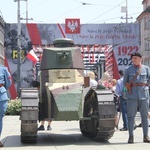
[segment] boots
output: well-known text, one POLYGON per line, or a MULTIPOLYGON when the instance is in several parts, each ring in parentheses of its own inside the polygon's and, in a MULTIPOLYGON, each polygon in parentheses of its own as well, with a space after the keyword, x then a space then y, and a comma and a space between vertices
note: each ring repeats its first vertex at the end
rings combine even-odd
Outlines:
MULTIPOLYGON (((150 138, 148 136, 144 136, 143 141, 143 142, 148 143, 150 143, 150 138)), ((129 136, 128 143, 131 143, 129 144, 134 143, 134 137, 133 136, 129 136)))
POLYGON ((148 136, 144 136, 143 142, 150 143, 150 138, 148 136))
POLYGON ((129 136, 128 143, 130 144, 134 143, 134 137, 133 136, 129 136))
POLYGON ((0 147, 1 147, 5 146, 1 143, 3 142, 0 142, 0 147))

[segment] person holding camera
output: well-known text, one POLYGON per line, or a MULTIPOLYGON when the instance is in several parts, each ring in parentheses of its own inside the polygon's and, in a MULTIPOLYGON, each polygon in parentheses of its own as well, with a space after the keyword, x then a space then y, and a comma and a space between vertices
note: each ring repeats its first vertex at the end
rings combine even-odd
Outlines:
POLYGON ((139 108, 139 113, 140 111, 142 125, 143 131, 143 142, 150 143, 150 139, 148 135, 148 121, 149 103, 149 91, 150 73, 150 68, 147 66, 142 64, 142 55, 138 52, 134 52, 136 53, 132 53, 131 56, 132 65, 128 66, 125 70, 124 76, 123 83, 127 88, 127 108, 128 126, 129 136, 128 143, 134 143, 134 134, 133 134, 135 118, 137 112, 137 108, 139 108), (128 86, 125 85, 128 84, 128 86), (130 88, 129 86, 130 84, 130 88))

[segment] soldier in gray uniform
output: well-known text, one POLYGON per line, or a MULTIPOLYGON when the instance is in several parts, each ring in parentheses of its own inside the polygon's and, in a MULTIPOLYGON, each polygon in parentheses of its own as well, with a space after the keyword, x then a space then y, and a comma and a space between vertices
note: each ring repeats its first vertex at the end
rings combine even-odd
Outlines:
MULTIPOLYGON (((9 97, 8 99, 7 91, 11 84, 12 83, 11 76, 7 68, 8 67, 6 67, 2 65, 0 65, 0 136, 1 136, 3 124, 3 118, 7 108, 9 97)), ((0 147, 3 147, 3 145, 0 140, 0 147)))
POLYGON ((131 81, 134 77, 137 74, 137 76, 135 78, 130 87, 131 87, 131 92, 129 91, 127 91, 127 110, 128 124, 129 136, 128 143, 134 143, 134 133, 133 135, 135 117, 137 112, 137 108, 139 108, 139 113, 140 111, 142 125, 143 131, 143 142, 150 143, 150 139, 148 135, 148 120, 149 102, 149 91, 150 73, 150 69, 148 66, 144 65, 141 64, 142 60, 142 56, 140 53, 136 52, 137 53, 133 53, 131 56, 132 65, 126 68, 125 70, 123 82, 126 87, 126 83, 129 82, 131 83, 131 81), (137 72, 139 71, 139 73, 138 75, 137 72))

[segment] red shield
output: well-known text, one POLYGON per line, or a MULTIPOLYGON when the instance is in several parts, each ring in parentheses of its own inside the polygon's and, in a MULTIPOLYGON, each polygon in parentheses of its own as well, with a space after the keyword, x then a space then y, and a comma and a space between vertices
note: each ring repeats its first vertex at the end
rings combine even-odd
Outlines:
POLYGON ((66 34, 79 34, 80 32, 80 19, 65 19, 65 30, 66 34))

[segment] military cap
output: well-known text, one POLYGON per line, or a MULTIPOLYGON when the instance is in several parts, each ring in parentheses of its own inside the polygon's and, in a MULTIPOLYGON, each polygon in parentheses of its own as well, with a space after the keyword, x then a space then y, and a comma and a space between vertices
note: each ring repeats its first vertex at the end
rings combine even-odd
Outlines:
POLYGON ((137 52, 135 52, 131 54, 131 59, 134 55, 135 56, 142 58, 142 57, 141 53, 137 52))

